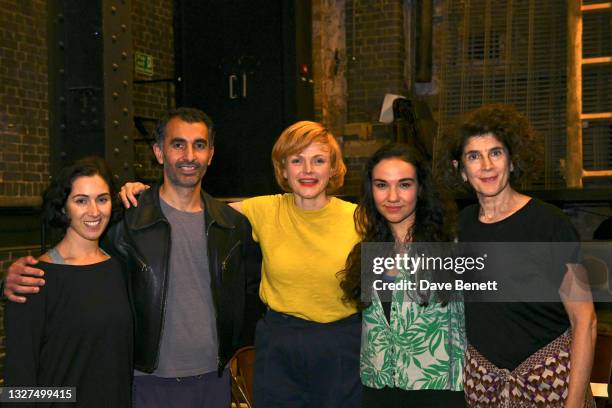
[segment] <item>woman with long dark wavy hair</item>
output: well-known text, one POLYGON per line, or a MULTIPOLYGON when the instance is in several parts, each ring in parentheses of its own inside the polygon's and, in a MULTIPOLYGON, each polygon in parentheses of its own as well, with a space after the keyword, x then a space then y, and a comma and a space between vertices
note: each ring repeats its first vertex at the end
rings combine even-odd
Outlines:
MULTIPOLYGON (((387 145, 378 150, 367 163, 363 180, 363 193, 355 215, 356 228, 361 239, 349 255, 345 271, 341 272, 344 300, 363 311, 360 374, 363 387, 364 407, 392 406, 397 407, 444 407, 464 406, 461 377, 464 345, 463 305, 460 298, 448 292, 413 292, 398 290, 392 292, 390 302, 380 301, 383 296, 373 289, 370 303, 363 303, 361 296, 361 265, 362 243, 393 243, 393 252, 411 254, 416 243, 452 242, 454 238, 452 211, 436 187, 427 163, 419 159, 416 154, 403 145, 387 145)), ((381 275, 383 282, 394 282, 400 279, 425 279, 425 271, 411 275, 405 270, 394 269, 381 275)))

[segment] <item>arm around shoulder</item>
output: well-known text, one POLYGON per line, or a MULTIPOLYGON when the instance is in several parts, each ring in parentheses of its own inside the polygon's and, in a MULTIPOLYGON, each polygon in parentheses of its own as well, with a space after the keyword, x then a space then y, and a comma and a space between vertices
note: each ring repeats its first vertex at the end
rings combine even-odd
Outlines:
POLYGON ((3 294, 7 299, 13 302, 23 303, 27 301, 27 297, 18 295, 38 293, 39 287, 45 285, 45 280, 41 277, 45 274, 41 269, 32 267, 39 262, 32 256, 29 256, 20 258, 11 264, 4 279, 3 294))

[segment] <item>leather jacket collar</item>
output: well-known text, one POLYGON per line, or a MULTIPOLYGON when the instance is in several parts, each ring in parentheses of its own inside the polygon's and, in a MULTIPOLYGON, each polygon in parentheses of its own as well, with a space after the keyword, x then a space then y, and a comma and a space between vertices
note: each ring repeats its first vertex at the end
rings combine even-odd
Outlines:
MULTIPOLYGON (((159 222, 168 222, 163 215, 161 208, 159 194, 160 185, 153 185, 151 188, 141 193, 138 199, 139 202, 134 214, 129 221, 129 228, 133 230, 138 230, 147 228, 159 222)), ((221 208, 224 204, 216 200, 201 189, 201 196, 204 203, 205 211, 205 215, 207 222, 207 230, 214 223, 224 228, 233 229, 237 227, 222 213, 221 208)))

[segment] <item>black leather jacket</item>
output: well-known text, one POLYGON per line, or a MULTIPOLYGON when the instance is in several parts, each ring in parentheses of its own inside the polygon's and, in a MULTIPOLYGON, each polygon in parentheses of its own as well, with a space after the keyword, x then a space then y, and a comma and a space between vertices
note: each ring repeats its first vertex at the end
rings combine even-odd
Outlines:
MULTIPOLYGON (((151 373, 157 368, 163 325, 168 279, 168 265, 170 246, 170 225, 162 213, 159 200, 159 186, 154 186, 140 195, 138 205, 127 210, 122 220, 108 229, 102 246, 114 255, 123 259, 127 267, 129 291, 134 314, 135 332, 134 344, 135 368, 141 371, 151 373)), ((218 343, 218 368, 220 374, 236 349, 246 344, 252 344, 255 324, 263 309, 258 296, 261 261, 261 252, 252 239, 251 228, 246 218, 228 206, 202 192, 202 198, 205 205, 205 224, 207 239, 209 269, 211 273, 211 286, 217 319, 218 343)))

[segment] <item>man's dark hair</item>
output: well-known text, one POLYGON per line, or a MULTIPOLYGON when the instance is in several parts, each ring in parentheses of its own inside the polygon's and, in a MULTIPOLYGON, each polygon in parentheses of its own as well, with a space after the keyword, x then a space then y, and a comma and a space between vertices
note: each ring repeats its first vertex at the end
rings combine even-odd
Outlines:
POLYGON ((88 177, 98 175, 105 181, 108 186, 112 202, 112 210, 111 223, 117 218, 121 210, 121 206, 117 205, 117 190, 113 180, 112 173, 106 161, 98 157, 92 156, 78 160, 72 165, 63 168, 56 177, 53 178, 51 183, 43 194, 42 218, 50 226, 65 230, 70 224, 70 219, 64 210, 66 202, 72 190, 73 183, 77 178, 85 176, 88 177))
POLYGON ((161 146, 163 146, 164 139, 167 125, 169 121, 175 118, 178 118, 187 123, 203 123, 206 125, 208 132, 208 142, 210 147, 214 147, 214 126, 213 122, 208 115, 199 109, 186 107, 180 107, 169 111, 159 120, 156 126, 155 133, 156 143, 161 146))

